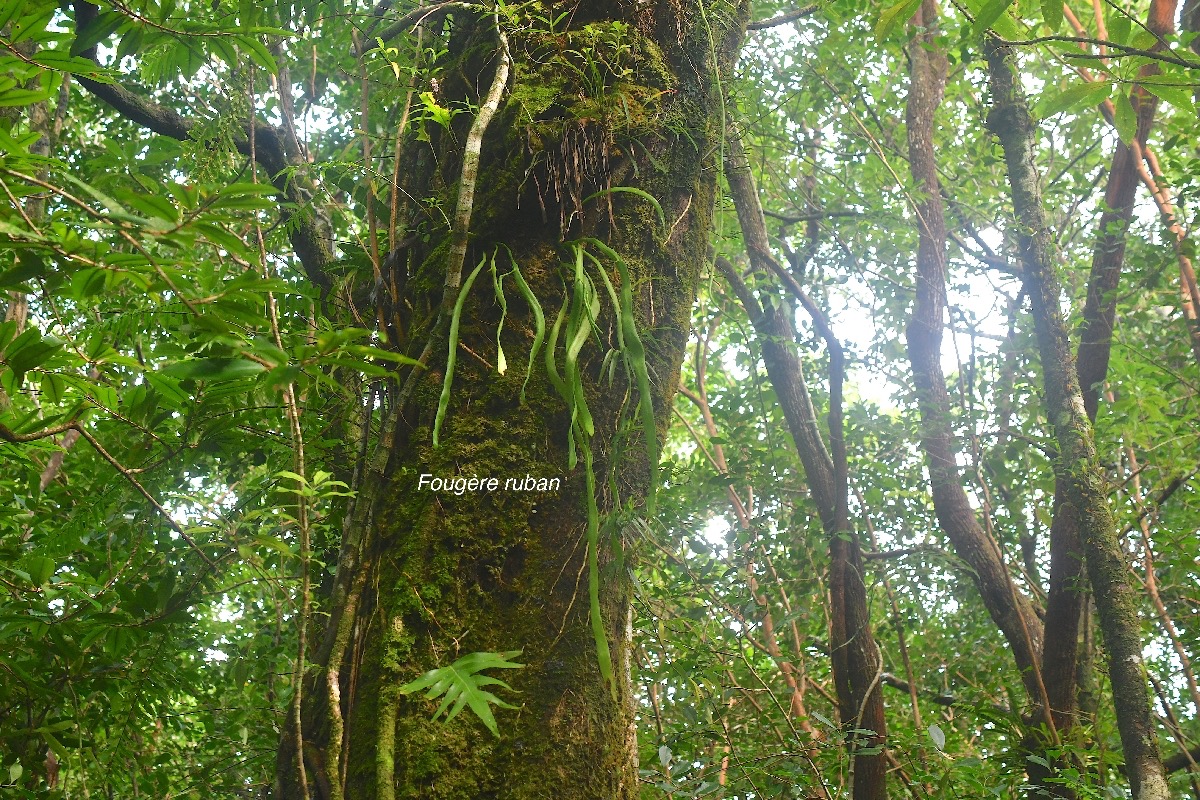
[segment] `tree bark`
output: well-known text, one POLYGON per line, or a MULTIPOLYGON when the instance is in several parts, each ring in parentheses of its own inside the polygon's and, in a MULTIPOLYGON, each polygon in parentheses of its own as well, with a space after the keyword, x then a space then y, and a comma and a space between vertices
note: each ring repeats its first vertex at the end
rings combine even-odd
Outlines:
POLYGON ((916 212, 919 237, 917 257, 916 299, 906 334, 909 360, 912 369, 921 419, 920 438, 928 467, 935 513, 956 552, 970 567, 984 605, 1011 648, 1028 695, 1036 703, 1041 703, 1045 693, 1039 673, 1042 625, 1028 599, 1014 586, 998 544, 980 525, 963 488, 955 454, 950 405, 940 358, 944 324, 946 284, 946 229, 933 142, 934 115, 944 92, 947 66, 946 57, 936 41, 936 3, 924 1, 915 22, 922 29, 909 49, 911 73, 906 115, 910 168, 919 190, 916 212))
POLYGON ((828 419, 830 446, 826 447, 799 358, 795 351, 795 328, 790 304, 756 301, 729 262, 717 262, 748 313, 761 342, 765 364, 801 460, 812 496, 830 546, 831 658, 842 725, 852 731, 872 731, 871 735, 850 734, 849 741, 852 757, 852 796, 857 800, 882 800, 887 797, 887 759, 882 749, 887 735, 880 682, 882 673, 881 654, 872 631, 859 541, 850 523, 848 508, 848 470, 843 429, 842 386, 845 368, 843 351, 823 313, 770 252, 762 209, 740 138, 736 134, 729 136, 725 171, 752 267, 783 282, 804 307, 826 343, 830 356, 830 411, 828 419))
MULTIPOLYGON (((1137 119, 1135 145, 1122 141, 1117 144, 1110 169, 1090 274, 1078 355, 1079 379, 1088 416, 1094 420, 1108 365, 1116 310, 1116 292, 1124 260, 1128 228, 1132 219, 1134 201, 1139 180, 1137 164, 1151 128, 1158 103, 1157 97, 1145 90, 1139 82, 1129 94, 1137 119)), ((1178 0, 1153 0, 1149 10, 1145 29, 1161 38, 1172 35, 1178 0)), ((1138 76, 1141 81, 1158 73, 1158 67, 1152 61, 1141 68, 1138 76)), ((1162 49, 1161 41, 1154 44, 1154 49, 1162 49)), ((1120 97, 1114 102, 1125 102, 1120 97)))
MULTIPOLYGON (((1078 349, 1077 372, 1083 404, 1089 423, 1094 423, 1111 353, 1112 335, 1116 319, 1116 298, 1139 177, 1138 162, 1150 131, 1158 101, 1138 83, 1130 94, 1137 120, 1135 143, 1118 142, 1113 157, 1094 249, 1078 349)), ((1087 597, 1079 587, 1085 568, 1081 536, 1081 511, 1071 501, 1071 483, 1057 477, 1050 535, 1050 569, 1045 621, 1046 644, 1043 656, 1043 676, 1055 725, 1060 730, 1074 725, 1079 715, 1078 692, 1078 661, 1089 656, 1080 652, 1080 633, 1087 597)), ((1173 30, 1176 0, 1153 0, 1148 13, 1147 29, 1163 37, 1173 30)), ((1159 72, 1152 62, 1138 72, 1142 80, 1159 72)))
POLYGON ((1004 152, 1018 229, 1018 245, 1023 264, 1026 290, 1030 298, 1042 366, 1047 412, 1059 450, 1054 465, 1057 480, 1067 489, 1067 499, 1079 513, 1080 535, 1109 659, 1109 672, 1127 769, 1135 800, 1166 800, 1170 796, 1157 743, 1141 650, 1141 639, 1134 592, 1127 579, 1128 571, 1108 502, 1106 487, 1060 307, 1061 287, 1056 273, 1057 253, 1042 204, 1040 180, 1034 161, 1035 128, 1024 94, 1014 75, 1011 51, 990 35, 985 43, 993 101, 987 124, 999 139, 1004 152))
MULTIPOLYGON (((563 92, 592 102, 597 115, 573 114, 556 105, 531 114, 529 89, 552 77, 553 59, 580 54, 532 26, 511 32, 511 89, 482 141, 464 273, 495 257, 499 276, 517 265, 551 329, 565 298, 580 288, 571 262, 581 246, 603 263, 584 262, 603 299, 594 334, 578 356, 583 395, 594 419, 595 486, 568 458, 571 414, 542 366, 550 336, 525 385, 525 365, 538 326, 534 306, 505 278, 506 307, 500 341, 512 366, 501 375, 496 340, 502 312, 487 266, 468 290, 452 285, 454 241, 464 242, 427 210, 452 204, 462 185, 464 126, 442 133, 427 123, 430 147, 410 146, 403 195, 434 202, 410 204, 405 250, 391 254, 385 284, 401 288, 392 306, 410 316, 402 348, 430 363, 387 397, 388 421, 348 518, 325 634, 304 684, 303 743, 286 736, 279 751, 276 795, 281 798, 563 798, 632 800, 639 793, 631 666, 628 516, 650 488, 652 474, 636 426, 626 424, 640 389, 604 369, 605 351, 618 345, 621 321, 596 272, 622 287, 616 266, 583 236, 601 240, 627 263, 659 433, 664 427, 690 328, 691 305, 706 261, 722 116, 718 74, 730 68, 744 31, 749 4, 655 4, 602 2, 575 9, 555 36, 577 36, 585 24, 629 43, 629 75, 607 74, 603 86, 572 85, 563 92), (448 724, 430 722, 437 703, 399 693, 401 685, 466 653, 519 649, 524 667, 501 674, 514 691, 490 687, 517 710, 497 709, 498 739, 466 711, 448 724), (600 531, 598 604, 614 672, 607 685, 589 623, 588 510, 593 501, 612 522, 600 531), (431 492, 420 476, 561 479, 560 491, 431 492), (437 447, 433 440, 447 353, 446 297, 455 298, 466 292, 458 334, 458 357, 437 447), (604 117, 605 92, 608 104, 624 114, 604 117), (642 191, 662 205, 664 223, 642 191)), ((495 20, 456 13, 448 50, 454 62, 436 100, 445 107, 479 107, 500 59, 495 20)), ((529 10, 554 19, 561 4, 545 3, 529 10)), ((563 363, 562 336, 553 357, 563 363)))

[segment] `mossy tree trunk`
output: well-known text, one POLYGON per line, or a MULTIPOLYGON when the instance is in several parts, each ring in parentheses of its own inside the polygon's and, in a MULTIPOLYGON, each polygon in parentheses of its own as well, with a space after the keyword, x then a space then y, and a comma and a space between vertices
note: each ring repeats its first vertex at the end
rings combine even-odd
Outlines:
POLYGON ((1159 750, 1142 655, 1141 628, 1134 591, 1128 580, 1128 566, 1108 503, 1106 479, 1098 455, 1061 308, 1061 287, 1056 271, 1057 251, 1042 203, 1040 180, 1035 163, 1036 127, 1012 65, 1013 53, 990 36, 985 44, 994 103, 987 124, 1000 140, 1004 153, 1018 229, 1018 246, 1023 265, 1025 289, 1029 296, 1042 367, 1046 409, 1058 449, 1054 464, 1056 482, 1066 490, 1066 498, 1078 515, 1079 534, 1106 649, 1117 721, 1134 800, 1166 800, 1170 795, 1159 750))
MULTIPOLYGON (((382 314, 394 342, 411 357, 424 356, 429 368, 401 377, 381 402, 382 435, 374 453, 364 456, 357 496, 349 512, 324 636, 304 681, 302 760, 293 735, 281 744, 276 794, 282 798, 621 798, 637 796, 635 700, 630 680, 630 559, 637 547, 630 528, 606 526, 600 536, 600 605, 616 686, 605 685, 590 627, 586 536, 589 492, 582 461, 569 467, 570 412, 548 377, 542 347, 521 398, 537 317, 511 275, 502 281, 503 306, 487 265, 465 295, 451 393, 436 448, 431 437, 447 362, 446 278, 453 233, 438 208, 454 208, 462 182, 462 152, 474 114, 460 114, 448 132, 426 123, 431 142, 410 141, 402 174, 408 226, 377 290, 388 302, 382 314), (517 710, 498 710, 499 739, 467 711, 448 724, 430 721, 437 703, 399 693, 402 684, 471 652, 519 650, 525 667, 502 674, 514 691, 491 688, 517 710), (499 478, 497 491, 435 492, 420 484, 422 476, 499 478), (506 478, 560 478, 558 491, 504 490, 506 478), (509 368, 499 373, 497 338, 503 312, 500 340, 509 368)), ((603 242, 628 264, 638 330, 645 347, 658 431, 663 430, 688 335, 692 302, 704 268, 721 146, 722 100, 718 75, 730 67, 743 35, 747 4, 681 2, 534 3, 508 19, 457 12, 450 22, 449 59, 436 100, 446 108, 480 108, 502 58, 512 58, 504 100, 484 136, 463 274, 486 258, 502 277, 516 264, 540 306, 548 332, 574 286, 573 247, 587 248, 602 264, 585 263, 601 296, 601 309, 579 359, 583 393, 596 425, 591 441, 600 513, 639 507, 652 480, 636 412, 639 391, 618 364, 612 379, 604 356, 618 345, 620 320, 597 273, 602 268, 620 289, 620 272, 587 237, 603 242), (665 221, 642 191, 659 201, 665 221)), ((560 334, 554 357, 562 370, 564 344, 560 334)))
POLYGON ((980 523, 964 489, 959 471, 950 404, 941 362, 946 296, 946 229, 933 136, 936 113, 944 93, 948 60, 938 40, 937 4, 925 0, 912 22, 918 32, 910 49, 910 87, 905 111, 911 173, 920 191, 916 211, 919 238, 914 308, 906 332, 908 355, 914 379, 921 422, 920 438, 930 476, 931 494, 939 524, 970 571, 985 607, 1010 646, 1028 696, 1036 703, 1041 703, 1044 693, 1037 667, 1042 639, 1042 626, 1029 599, 1013 584, 999 544, 980 523))

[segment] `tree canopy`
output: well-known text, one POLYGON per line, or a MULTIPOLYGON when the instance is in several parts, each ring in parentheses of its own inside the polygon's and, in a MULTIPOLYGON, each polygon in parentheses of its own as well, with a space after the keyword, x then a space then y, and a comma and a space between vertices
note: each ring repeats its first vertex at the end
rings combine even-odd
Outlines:
POLYGON ((1200 4, 1193 0, 937 0, 471 2, 0 0, 0 793, 7 797, 529 798, 574 785, 577 798, 1200 798, 1200 326, 1193 229, 1200 221, 1200 4))

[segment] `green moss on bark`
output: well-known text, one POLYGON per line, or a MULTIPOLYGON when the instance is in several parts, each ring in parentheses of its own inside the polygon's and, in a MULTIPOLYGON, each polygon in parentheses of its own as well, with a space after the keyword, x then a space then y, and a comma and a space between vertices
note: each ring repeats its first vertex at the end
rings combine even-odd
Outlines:
MULTIPOLYGON (((464 307, 458 363, 438 449, 430 441, 447 343, 435 340, 429 365, 397 416, 388 464, 375 496, 358 498, 376 510, 360 565, 368 573, 345 662, 340 667, 345 724, 346 798, 388 798, 526 800, 543 797, 632 800, 638 791, 628 628, 631 586, 609 537, 600 537, 601 617, 617 671, 615 700, 602 680, 588 620, 585 479, 582 467, 567 468, 569 412, 539 368, 528 385, 525 405, 518 402, 533 328, 532 312, 512 289, 502 340, 511 370, 495 374, 495 337, 500 311, 488 281, 477 281, 464 307), (448 724, 430 722, 436 704, 396 691, 403 683, 470 652, 520 649, 526 667, 505 675, 514 691, 499 693, 519 709, 498 711, 499 740, 466 711, 448 724), (561 491, 446 494, 418 488, 423 472, 440 477, 561 477, 561 491)), ((721 102, 715 91, 712 37, 692 8, 598 3, 571 24, 597 23, 594 34, 621 22, 635 47, 631 77, 623 87, 606 79, 597 87, 638 101, 626 128, 606 136, 608 162, 580 175, 576 194, 585 197, 617 180, 657 197, 667 216, 667 233, 643 197, 615 194, 578 206, 532 181, 540 168, 518 116, 518 103, 509 103, 485 138, 468 261, 507 248, 551 322, 572 282, 561 266, 563 239, 593 236, 619 252, 629 265, 638 327, 646 347, 658 426, 664 427, 690 325, 690 309, 704 267, 715 187, 721 102)), ((580 356, 584 390, 598 430, 593 442, 602 513, 641 502, 650 481, 644 451, 634 436, 618 436, 634 406, 620 369, 612 387, 599 375, 606 349, 616 345, 618 317, 605 298, 595 337, 580 356)), ((439 329, 434 314, 445 274, 446 249, 437 225, 418 213, 409 228, 431 234, 408 254, 404 306, 414 311, 410 352, 416 355, 439 329)), ((451 137, 445 136, 434 168, 413 171, 413 196, 449 195, 458 160, 451 137)), ((460 32, 473 42, 450 47, 465 67, 451 74, 489 74, 485 25, 460 32)), ((577 112, 554 115, 548 107, 538 122, 545 147, 582 119, 577 112)), ((306 717, 314 751, 321 751, 322 696, 311 692, 306 717)), ((721 29, 716 41, 727 68, 741 35, 721 29)), ((450 97, 471 97, 475 82, 465 80, 444 89, 450 97)), ((517 76, 538 71, 514 49, 517 76)), ((733 26, 744 24, 746 4, 740 4, 733 26)))

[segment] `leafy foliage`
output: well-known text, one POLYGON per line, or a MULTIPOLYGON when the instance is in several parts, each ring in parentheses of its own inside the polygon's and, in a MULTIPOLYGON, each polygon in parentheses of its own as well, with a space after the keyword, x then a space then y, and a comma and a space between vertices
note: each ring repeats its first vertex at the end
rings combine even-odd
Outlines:
POLYGON ((518 707, 501 700, 481 687, 496 686, 511 690, 510 686, 502 680, 491 676, 479 674, 485 670, 522 668, 523 664, 508 660, 520 654, 520 650, 501 653, 474 652, 460 658, 449 665, 429 671, 419 678, 402 686, 398 691, 403 695, 424 691, 426 700, 443 699, 433 717, 435 721, 444 714, 446 723, 455 718, 464 707, 468 707, 495 736, 500 737, 499 729, 490 707, 494 705, 499 707, 513 709, 518 707))
MULTIPOLYGON (((355 487, 385 433, 378 387, 416 360, 398 352, 406 306, 384 309, 381 264, 405 239, 435 236, 449 206, 446 195, 406 199, 393 189, 405 149, 460 135, 472 111, 442 97, 447 34, 472 9, 448 3, 416 34, 408 3, 384 12, 341 2, 99 4, 85 26, 56 2, 5 0, 0 6, 0 461, 0 784, 6 796, 250 796, 268 786, 295 692, 312 678, 313 625, 301 650, 301 618, 322 622, 355 487), (155 134, 98 97, 96 87, 118 86, 193 123, 181 136, 155 134), (295 234, 309 224, 330 251, 330 286, 318 286, 296 254, 295 234), (289 125, 297 144, 280 172, 250 164, 289 125), (401 232, 389 217, 402 202, 422 209, 426 225, 401 232)), ((602 570, 627 570, 636 579, 633 659, 644 797, 836 797, 850 785, 847 736, 832 698, 826 546, 803 472, 745 311, 715 275, 696 304, 690 356, 681 376, 654 373, 646 354, 666 323, 635 303, 626 257, 593 235, 565 244, 567 300, 549 324, 520 267, 491 251, 470 274, 453 309, 435 441, 452 391, 465 296, 486 265, 506 314, 505 277, 536 315, 525 380, 540 363, 570 412, 572 469, 583 469, 592 503, 585 539, 592 632, 603 680, 617 684, 600 614, 602 570), (631 427, 656 471, 647 515, 599 517, 590 407, 581 376, 592 344, 609 379, 623 369, 631 427), (683 386, 660 456, 653 391, 680 378, 683 386), (628 557, 609 567, 597 557, 608 538, 628 557)), ((950 225, 945 366, 964 483, 1020 591, 1041 609, 1048 585, 1055 460, 999 151, 984 125, 988 104, 978 52, 983 34, 1017 42, 1043 130, 1037 155, 1073 315, 1083 308, 1111 153, 1136 132, 1134 81, 1161 102, 1151 139, 1183 238, 1164 227, 1145 190, 1129 229, 1098 440, 1133 579, 1144 590, 1141 624, 1165 753, 1194 748, 1200 729, 1193 665, 1200 643, 1197 552, 1197 366, 1177 276, 1198 220, 1194 31, 1155 37, 1145 29, 1146 1, 1074 9, 1082 31, 1055 4, 972 0, 945 7, 935 35, 951 61, 936 143, 950 225)), ((1072 762, 1056 779, 1084 798, 1124 792, 1121 757, 1095 626, 1085 627, 1085 719, 1058 748, 1030 749, 1029 704, 1008 650, 933 512, 905 348, 918 231, 901 123, 916 1, 869 5, 836 0, 786 23, 752 30, 736 74, 722 77, 749 148, 777 253, 830 316, 852 362, 846 430, 855 532, 867 546, 864 570, 884 665, 893 789, 924 797, 1010 797, 1026 793, 1030 765, 1072 762)), ((538 4, 501 4, 513 47, 541 57, 509 87, 510 135, 540 157, 566 126, 613 131, 606 150, 656 153, 656 137, 678 135, 657 104, 672 88, 654 70, 655 49, 643 34, 620 25, 574 23, 538 4)), ((518 668, 515 651, 470 653, 399 688, 438 704, 433 718, 449 721, 467 707, 494 736, 505 734, 493 670, 518 668)), ((669 208, 624 186, 578 200, 647 203, 647 236, 666 239, 692 207, 669 208)), ((814 331, 796 314, 800 360, 823 412, 828 366, 814 331)), ((740 266, 746 258, 733 208, 719 200, 713 250, 740 266)), ((757 299, 791 308, 772 279, 747 277, 757 299)), ((756 2, 756 20, 794 13, 791 4, 756 2)), ((1180 797, 1197 778, 1181 768, 1171 778, 1180 797)))

